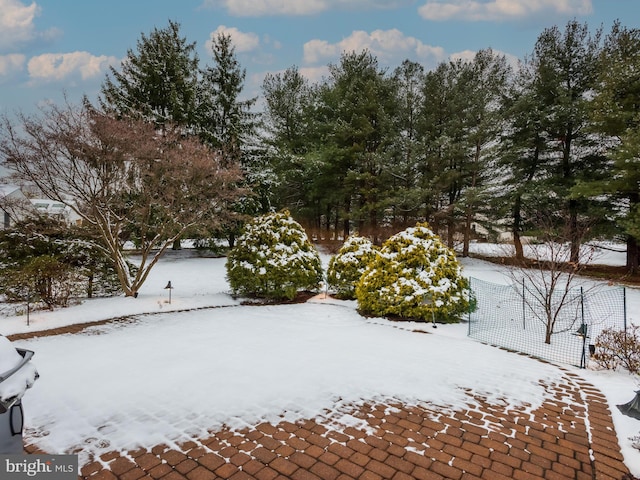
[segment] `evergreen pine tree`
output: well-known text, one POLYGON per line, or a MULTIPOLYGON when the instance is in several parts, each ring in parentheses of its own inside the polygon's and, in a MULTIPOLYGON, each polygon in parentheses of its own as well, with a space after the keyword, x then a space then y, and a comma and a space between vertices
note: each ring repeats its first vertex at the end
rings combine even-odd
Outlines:
POLYGON ((195 51, 195 43, 188 43, 186 39, 180 35, 180 24, 171 20, 165 29, 155 29, 147 36, 143 33, 137 43, 137 51, 128 50, 126 59, 122 63, 120 71, 112 66, 102 86, 99 102, 105 111, 114 113, 122 117, 131 117, 153 122, 162 128, 170 124, 175 124, 189 129, 193 128, 198 78, 198 57, 195 51))
POLYGON ((626 206, 615 215, 626 235, 627 253, 626 266, 632 272, 637 272, 640 267, 640 169, 637 161, 640 155, 640 29, 629 29, 616 22, 607 38, 601 55, 591 115, 594 133, 607 135, 610 140, 606 143, 611 163, 606 175, 599 179, 587 179, 573 189, 575 193, 587 197, 592 201, 601 198, 605 193, 612 201, 612 206, 608 209, 607 216, 611 218, 611 213, 617 211, 616 205, 626 206))

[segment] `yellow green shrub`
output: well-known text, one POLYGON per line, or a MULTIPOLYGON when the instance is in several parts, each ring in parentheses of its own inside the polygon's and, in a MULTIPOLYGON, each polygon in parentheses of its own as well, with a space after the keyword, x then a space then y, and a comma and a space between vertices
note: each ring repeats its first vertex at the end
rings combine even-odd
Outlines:
POLYGON ((437 235, 432 232, 427 223, 419 223, 415 227, 409 228, 389 238, 383 245, 379 253, 367 267, 357 283, 355 291, 359 309, 363 314, 379 316, 392 316, 408 320, 436 321, 447 323, 457 322, 463 314, 468 311, 470 295, 468 281, 462 274, 461 267, 453 251, 445 246, 437 235))
POLYGON ((302 226, 291 218, 288 211, 273 213, 258 217, 246 225, 234 248, 228 254, 226 266, 228 280, 234 294, 269 299, 293 299, 300 290, 319 290, 323 276, 322 265, 317 251, 310 242, 302 226))
POLYGON ((327 272, 327 282, 330 289, 334 290, 338 298, 347 299, 355 299, 355 286, 369 263, 373 260, 377 253, 377 249, 368 238, 355 235, 351 235, 344 243, 335 256, 330 259, 327 272))

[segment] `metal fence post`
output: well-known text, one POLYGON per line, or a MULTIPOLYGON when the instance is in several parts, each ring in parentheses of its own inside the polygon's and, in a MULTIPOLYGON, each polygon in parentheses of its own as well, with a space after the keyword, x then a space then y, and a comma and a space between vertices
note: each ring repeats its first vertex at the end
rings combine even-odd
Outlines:
POLYGON ((472 304, 471 299, 473 294, 472 283, 472 279, 470 276, 469 281, 469 293, 470 297, 468 313, 468 336, 471 336, 471 324, 472 304))
POLYGON ((526 316, 525 312, 526 304, 526 299, 525 295, 526 295, 525 283, 525 279, 523 277, 522 282, 522 313, 523 325, 523 329, 526 330, 526 316))
POLYGON ((625 332, 626 332, 627 328, 627 310, 626 291, 626 287, 623 287, 623 324, 625 332))
POLYGON ((586 344, 588 332, 588 328, 585 322, 584 313, 584 291, 582 285, 580 288, 581 310, 581 318, 582 344, 582 349, 580 367, 583 370, 586 366, 586 344))

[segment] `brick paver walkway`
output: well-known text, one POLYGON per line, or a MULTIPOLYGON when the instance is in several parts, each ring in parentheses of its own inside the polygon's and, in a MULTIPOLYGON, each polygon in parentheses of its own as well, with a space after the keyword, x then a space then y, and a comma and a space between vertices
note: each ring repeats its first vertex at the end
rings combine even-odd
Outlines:
POLYGON ((547 479, 602 480, 620 480, 629 473, 624 464, 605 397, 595 388, 573 373, 564 371, 562 385, 544 385, 549 399, 537 409, 490 403, 470 391, 466 409, 456 411, 429 404, 409 405, 394 401, 373 403, 353 408, 348 414, 360 420, 352 425, 339 427, 320 418, 274 424, 264 423, 238 431, 224 429, 212 432, 209 438, 198 439, 173 447, 159 445, 133 451, 108 453, 81 467, 81 478, 93 480, 213 480, 217 479, 372 480, 390 479, 519 480, 547 479))

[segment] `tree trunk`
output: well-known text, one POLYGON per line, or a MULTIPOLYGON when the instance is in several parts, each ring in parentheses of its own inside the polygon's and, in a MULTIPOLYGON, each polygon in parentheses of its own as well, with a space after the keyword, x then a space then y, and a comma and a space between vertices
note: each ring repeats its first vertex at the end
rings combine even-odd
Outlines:
POLYGON ((454 241, 455 239, 455 224, 454 219, 450 217, 447 222, 447 244, 448 248, 453 249, 455 245, 454 241))
POLYGON ((521 208, 522 200, 521 195, 517 195, 514 203, 513 216, 513 224, 512 228, 513 240, 515 251, 515 259, 520 261, 524 260, 524 255, 520 232, 522 227, 522 223, 521 208))
POLYGON ((551 342, 552 330, 550 322, 546 325, 545 332, 545 344, 551 344, 551 342))
POLYGON ((88 277, 87 297, 88 298, 92 298, 93 296, 93 292, 94 276, 92 272, 88 277))
MULTIPOLYGON (((570 199, 567 206, 569 217, 568 233, 570 245, 570 261, 577 264, 579 260, 581 237, 578 225, 578 202, 574 199, 570 199)), ((571 161, 571 151, 573 136, 573 123, 569 122, 567 126, 565 136, 563 140, 563 178, 565 183, 568 187, 573 179, 573 167, 571 161)))
POLYGON ((347 199, 346 201, 345 199, 344 209, 343 232, 343 240, 345 240, 349 237, 350 233, 350 219, 349 221, 350 213, 350 204, 351 204, 349 199, 347 199))
MULTIPOLYGON (((469 253, 469 248, 471 233, 471 229, 473 217, 473 210, 475 202, 475 199, 472 201, 467 200, 464 234, 463 239, 463 250, 462 257, 468 257, 469 253)), ((473 169, 472 180, 469 189, 475 189, 477 182, 477 170, 479 167, 481 152, 481 143, 478 141, 475 146, 475 151, 473 164, 475 168, 473 169)))
POLYGON ((577 200, 573 199, 569 201, 569 225, 570 247, 570 261, 575 264, 578 264, 580 256, 581 238, 578 223, 577 200))
POLYGON ((627 245, 626 262, 626 267, 629 273, 637 273, 639 269, 640 265, 640 246, 639 246, 636 238, 630 235, 627 238, 626 247, 627 245))
POLYGON ((466 216, 465 221, 465 225, 463 241, 463 248, 462 257, 469 257, 469 249, 471 232, 472 214, 471 210, 471 206, 467 206, 466 216))

